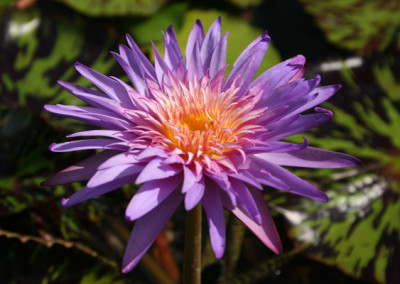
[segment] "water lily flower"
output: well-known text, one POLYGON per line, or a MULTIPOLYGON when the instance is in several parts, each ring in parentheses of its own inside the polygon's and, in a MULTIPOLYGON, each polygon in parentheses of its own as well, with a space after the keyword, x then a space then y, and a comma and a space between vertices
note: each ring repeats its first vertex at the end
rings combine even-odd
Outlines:
POLYGON ((183 202, 186 210, 191 210, 200 202, 207 218, 212 247, 217 258, 223 257, 225 246, 225 233, 224 208, 234 214, 267 246, 276 253, 283 252, 280 239, 263 197, 263 185, 327 202, 326 194, 282 167, 339 168, 357 165, 358 159, 348 155, 310 147, 306 138, 300 145, 280 140, 323 124, 332 117, 332 112, 316 106, 329 98, 339 89, 339 85, 320 86, 320 76, 307 80, 303 78, 305 58, 299 55, 277 64, 254 79, 256 73, 270 42, 270 38, 265 31, 244 50, 233 65, 230 73, 226 74, 227 33, 221 36, 221 19, 217 18, 205 35, 201 21, 196 21, 188 39, 184 57, 171 25, 164 35, 164 57, 154 48, 155 61, 153 65, 144 55, 131 37, 127 36, 128 46, 121 45, 118 53, 111 52, 127 74, 133 86, 113 77, 103 75, 79 63, 75 65, 77 71, 96 86, 96 90, 65 82, 58 82, 63 88, 91 106, 45 105, 46 111, 95 125, 99 129, 79 132, 67 136, 78 140, 50 145, 50 151, 63 152, 94 149, 101 150, 93 156, 61 171, 45 181, 43 185, 54 185, 87 180, 86 186, 61 202, 65 208, 119 188, 129 183, 141 185, 126 209, 126 219, 136 221, 123 260, 123 272, 128 272, 135 267, 179 205, 183 202), (301 114, 313 107, 314 113, 301 114))

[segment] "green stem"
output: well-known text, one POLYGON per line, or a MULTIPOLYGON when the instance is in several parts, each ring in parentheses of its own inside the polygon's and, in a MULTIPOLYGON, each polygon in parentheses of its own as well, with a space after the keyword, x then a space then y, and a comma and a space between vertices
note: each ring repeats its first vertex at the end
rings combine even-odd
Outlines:
POLYGON ((202 208, 200 202, 195 208, 187 212, 186 226, 185 243, 184 263, 183 274, 183 284, 201 284, 201 234, 202 212, 202 208))

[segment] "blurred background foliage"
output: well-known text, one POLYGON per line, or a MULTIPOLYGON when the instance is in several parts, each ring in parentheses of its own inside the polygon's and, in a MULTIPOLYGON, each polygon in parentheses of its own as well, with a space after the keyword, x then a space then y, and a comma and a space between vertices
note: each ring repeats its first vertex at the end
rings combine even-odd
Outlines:
POLYGON ((343 84, 342 90, 323 106, 335 111, 334 119, 319 129, 290 138, 291 141, 301 141, 303 135, 310 139, 312 146, 349 153, 363 160, 361 167, 341 170, 293 169, 297 174, 318 186, 330 196, 330 202, 323 203, 265 188, 265 198, 271 209, 284 245, 284 253, 279 256, 273 254, 237 220, 227 215, 228 248, 222 260, 215 260, 206 235, 204 236, 203 283, 400 283, 400 2, 396 0, 259 0, 187 1, 161 0, 0 0, 0 283, 179 283, 183 248, 184 211, 181 207, 135 270, 125 276, 120 273, 121 259, 132 224, 124 220, 124 209, 136 188, 132 185, 68 209, 61 209, 59 200, 82 187, 80 183, 54 187, 41 187, 40 182, 56 171, 93 154, 87 151, 72 153, 52 153, 47 150, 50 143, 64 141, 67 134, 88 127, 75 121, 53 116, 43 111, 43 104, 79 104, 83 103, 57 86, 57 79, 90 86, 73 68, 74 61, 79 61, 102 73, 128 80, 109 52, 125 42, 125 33, 131 34, 147 56, 152 59, 150 40, 162 48, 162 32, 172 23, 182 48, 195 20, 200 17, 206 29, 217 16, 222 15, 223 31, 229 31, 227 61, 231 64, 244 48, 266 28, 273 41, 262 64, 260 72, 282 60, 298 54, 307 56, 306 76, 310 78, 317 73, 322 75, 323 84, 343 84))

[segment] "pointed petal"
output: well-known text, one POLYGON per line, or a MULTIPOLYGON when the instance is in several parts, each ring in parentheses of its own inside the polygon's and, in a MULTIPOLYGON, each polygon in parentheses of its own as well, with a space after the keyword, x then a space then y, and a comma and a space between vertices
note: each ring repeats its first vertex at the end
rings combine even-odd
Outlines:
POLYGON ((167 65, 168 65, 170 69, 175 71, 178 67, 179 66, 186 66, 184 62, 182 53, 176 38, 176 36, 172 26, 173 25, 169 26, 164 37, 164 60, 167 65))
POLYGON ((169 68, 157 49, 153 43, 152 43, 155 60, 155 68, 157 80, 159 85, 161 86, 165 83, 164 82, 168 83, 169 81, 167 80, 169 80, 167 75, 169 71, 169 68))
POLYGON ((85 122, 107 129, 123 130, 132 128, 134 124, 122 118, 117 114, 107 110, 95 108, 80 106, 64 105, 58 104, 56 105, 45 105, 44 108, 49 112, 53 113, 85 122))
POLYGON ((259 190, 250 189, 252 195, 256 203, 262 219, 260 224, 258 224, 248 216, 245 212, 240 206, 233 206, 229 199, 224 195, 222 195, 222 201, 225 207, 230 211, 250 229, 263 243, 273 251, 278 254, 282 253, 282 248, 281 241, 272 218, 267 207, 263 198, 262 192, 258 191, 259 190))
POLYGON ((262 219, 252 195, 250 193, 248 188, 240 181, 231 178, 231 182, 232 188, 238 198, 237 199, 240 204, 241 208, 245 210, 246 214, 250 216, 256 223, 261 224, 262 219))
POLYGON ((263 73, 259 76, 251 83, 250 88, 262 83, 263 96, 257 104, 256 107, 261 107, 264 105, 263 98, 264 96, 268 97, 268 95, 272 90, 281 86, 288 83, 303 67, 305 63, 305 58, 301 55, 297 55, 270 68, 263 73))
POLYGON ((54 143, 50 145, 49 149, 54 152, 67 152, 84 150, 95 149, 106 149, 123 150, 127 150, 128 146, 120 145, 118 140, 112 139, 87 139, 83 140, 70 141, 63 143, 54 143))
POLYGON ((41 183, 41 184, 45 186, 49 186, 68 183, 73 182, 87 180, 94 175, 96 171, 98 166, 106 160, 113 156, 117 154, 118 152, 110 150, 105 150, 105 151, 90 157, 80 162, 68 167, 65 169, 55 174, 41 183))
POLYGON ((131 174, 135 174, 139 173, 142 169, 143 167, 142 165, 132 164, 122 164, 112 167, 105 168, 103 169, 99 169, 91 178, 87 183, 87 187, 97 187, 102 185, 103 184, 111 183, 115 180, 125 175, 131 174))
MULTIPOLYGON (((194 25, 189 35, 188 40, 186 46, 185 57, 186 55, 186 62, 187 64, 190 60, 195 45, 198 44, 200 48, 201 47, 203 43, 204 39, 204 32, 202 24, 200 20, 197 20, 194 25)), ((187 65, 187 69, 189 70, 189 68, 187 65)))
POLYGON ((125 215, 128 221, 134 221, 143 216, 152 210, 156 207, 168 197, 177 187, 181 181, 181 177, 177 176, 174 176, 169 178, 158 180, 146 182, 136 193, 131 200, 126 209, 125 215))
POLYGON ((204 70, 207 70, 210 66, 211 59, 213 52, 221 38, 221 17, 218 17, 212 24, 209 29, 206 35, 200 50, 201 52, 201 59, 204 65, 204 70))
POLYGON ((319 126, 325 123, 331 119, 333 115, 331 111, 317 107, 314 109, 318 112, 314 114, 298 115, 294 117, 288 117, 287 120, 290 121, 290 124, 284 126, 281 124, 285 124, 286 120, 281 121, 273 124, 268 124, 270 132, 263 135, 263 139, 268 139, 279 140, 300 133, 307 131, 311 129, 319 126))
POLYGON ((228 175, 231 177, 242 181, 257 188, 261 190, 263 189, 262 186, 256 179, 253 175, 251 175, 249 171, 243 171, 243 170, 235 174, 228 175))
POLYGON ((135 88, 137 92, 141 94, 145 94, 147 90, 147 86, 145 80, 145 76, 139 66, 132 65, 132 62, 135 62, 137 59, 126 46, 120 45, 120 54, 114 52, 110 52, 118 62, 125 72, 135 88))
POLYGON ((313 107, 318 105, 323 102, 327 100, 338 91, 341 87, 341 85, 327 85, 329 86, 318 87, 307 96, 313 98, 309 100, 306 103, 294 111, 291 115, 297 114, 307 110, 313 107))
POLYGON ((213 182, 207 179, 207 186, 202 199, 202 204, 204 208, 208 223, 209 227, 209 231, 211 243, 214 252, 217 258, 221 258, 223 256, 225 249, 226 234, 223 207, 218 186, 213 182))
MULTIPOLYGON (((284 187, 273 186, 279 189, 287 191, 300 195, 326 202, 328 198, 325 193, 319 190, 319 189, 288 171, 280 166, 273 164, 266 160, 259 157, 253 156, 252 161, 256 164, 254 165, 257 169, 257 172, 262 172, 261 169, 265 170, 268 174, 275 178, 285 185, 284 187)), ((268 179, 268 176, 265 177, 268 179)))
POLYGON ((192 55, 189 59, 189 61, 187 65, 188 67, 188 75, 190 80, 193 80, 195 77, 196 75, 196 78, 201 78, 204 74, 203 65, 201 61, 200 54, 199 46, 197 42, 194 47, 192 55))
POLYGON ((88 131, 83 131, 74 133, 67 136, 67 138, 79 137, 86 136, 100 136, 113 138, 118 139, 124 141, 129 141, 135 138, 136 136, 135 134, 128 132, 124 132, 113 130, 86 130, 88 131))
POLYGON ((227 42, 228 32, 226 32, 219 42, 214 51, 211 58, 210 67, 210 77, 213 78, 226 66, 226 60, 227 42))
POLYGON ((237 81, 237 87, 243 87, 241 91, 238 94, 239 96, 245 94, 251 81, 252 81, 261 63, 270 42, 270 38, 266 32, 265 32, 251 43, 241 54, 234 64, 230 73, 225 83, 224 88, 225 89, 229 88, 236 79, 237 81), (238 76, 240 76, 238 80, 237 79, 238 76))
POLYGON ((147 164, 139 175, 136 181, 137 185, 148 181, 153 180, 161 179, 177 175, 182 169, 182 167, 178 167, 167 164, 162 164, 163 159, 157 158, 155 158, 147 164))
MULTIPOLYGON (((108 168, 113 167, 124 164, 135 164, 140 163, 136 160, 136 154, 131 152, 124 152, 113 156, 103 162, 98 168, 99 170, 103 170, 108 168)), ((139 164, 143 166, 144 168, 143 163, 139 164)))
POLYGON ((132 270, 137 264, 152 244, 160 232, 177 208, 183 199, 183 195, 177 190, 176 190, 158 206, 140 219, 136 221, 126 248, 123 263, 122 273, 126 273, 132 270))
POLYGON ((97 87, 110 97, 110 98, 115 100, 121 102, 124 107, 124 105, 128 106, 131 105, 130 101, 125 89, 116 81, 90 68, 89 68, 78 62, 76 62, 75 65, 76 70, 83 76, 93 83, 97 87))
POLYGON ((119 188, 134 181, 137 175, 136 173, 136 168, 132 168, 126 167, 125 170, 120 173, 120 175, 110 182, 102 184, 98 186, 94 187, 85 187, 75 193, 68 198, 63 199, 61 203, 63 207, 69 207, 71 206, 89 199, 106 193, 119 188))
POLYGON ((188 211, 194 208, 202 198, 204 193, 205 187, 204 177, 198 182, 197 182, 186 192, 185 197, 184 204, 185 202, 185 209, 188 211))
POLYGON ((182 193, 186 193, 191 187, 193 187, 196 182, 200 181, 202 175, 197 175, 196 170, 191 168, 187 166, 183 166, 184 175, 184 179, 182 187, 182 193))
POLYGON ((308 147, 299 151, 294 151, 283 153, 266 153, 256 154, 256 156, 268 161, 274 164, 284 166, 306 167, 313 168, 339 168, 350 167, 355 166, 360 164, 360 160, 352 156, 343 153, 330 151, 311 147, 308 147))
POLYGON ((137 45, 129 34, 127 34, 126 37, 128 43, 132 50, 137 56, 141 65, 145 71, 146 74, 150 74, 151 76, 155 78, 155 72, 154 67, 146 56, 145 56, 141 50, 137 45))

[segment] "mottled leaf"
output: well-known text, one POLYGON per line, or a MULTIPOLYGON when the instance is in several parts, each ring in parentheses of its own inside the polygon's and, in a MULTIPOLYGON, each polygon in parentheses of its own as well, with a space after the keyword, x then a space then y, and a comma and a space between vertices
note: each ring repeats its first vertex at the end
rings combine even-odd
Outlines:
POLYGON ((290 233, 297 243, 298 249, 304 250, 305 254, 324 263, 337 266, 346 273, 356 277, 387 283, 394 283, 400 276, 398 269, 398 256, 400 252, 400 224, 397 220, 400 215, 400 185, 396 183, 389 184, 386 180, 374 175, 366 175, 348 184, 344 187, 327 191, 330 201, 323 204, 307 199, 301 199, 300 204, 295 210, 282 210, 283 214, 292 225, 290 233))
POLYGON ((324 31, 327 38, 337 46, 359 52, 370 53, 376 51, 382 51, 389 44, 400 24, 400 2, 397 0, 331 0, 324 1, 312 0, 300 0, 307 12, 313 15, 320 28, 324 31))

